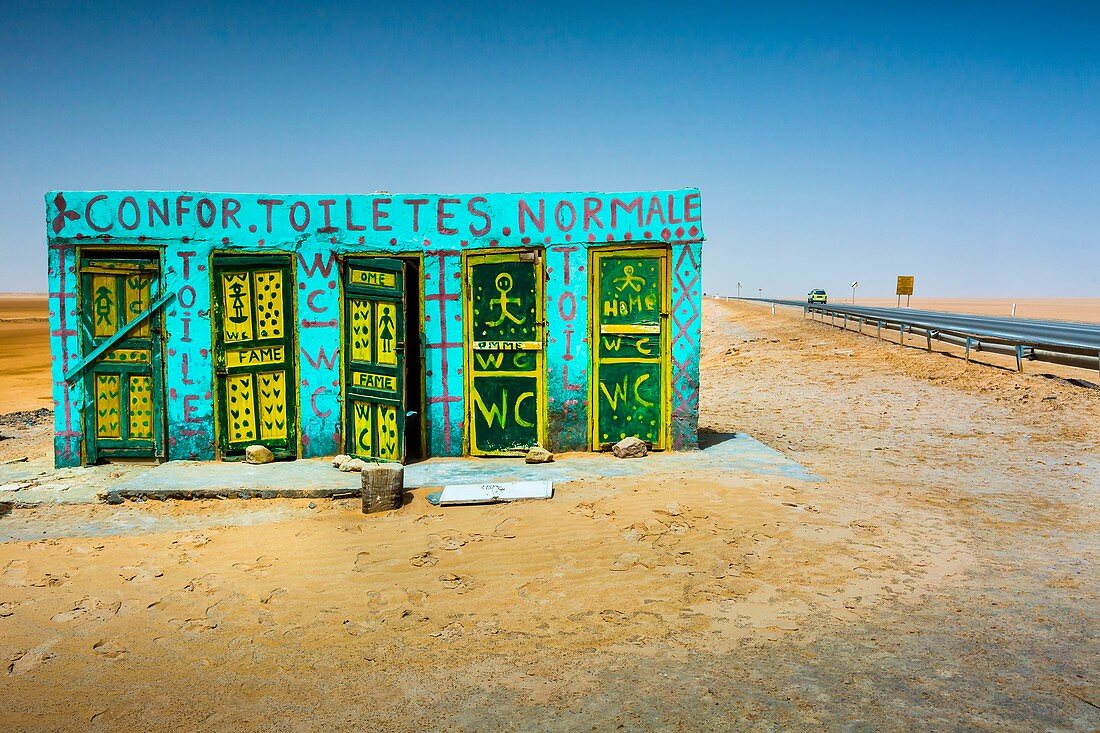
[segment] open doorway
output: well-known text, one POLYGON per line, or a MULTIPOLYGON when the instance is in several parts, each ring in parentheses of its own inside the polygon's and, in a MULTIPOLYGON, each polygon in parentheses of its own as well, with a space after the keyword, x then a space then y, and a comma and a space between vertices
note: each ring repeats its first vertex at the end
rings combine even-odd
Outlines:
POLYGON ((424 361, 422 353, 420 259, 416 257, 357 256, 346 259, 344 301, 345 435, 345 449, 348 454, 368 461, 407 462, 424 459, 424 361))

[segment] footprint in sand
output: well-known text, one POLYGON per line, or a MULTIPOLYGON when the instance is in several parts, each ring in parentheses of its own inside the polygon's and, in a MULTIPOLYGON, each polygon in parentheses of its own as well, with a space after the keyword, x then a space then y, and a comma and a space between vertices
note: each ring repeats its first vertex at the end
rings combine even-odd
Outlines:
POLYGON ((411 565, 418 567, 428 567, 435 566, 438 562, 438 557, 430 552, 426 552, 414 556, 410 559, 411 565))
POLYGON ((6 669, 9 676, 21 675, 57 656, 49 649, 58 641, 54 639, 43 643, 27 651, 19 651, 9 658, 6 669))
POLYGON ((360 551, 356 556, 353 568, 353 572, 368 572, 372 563, 370 559, 370 553, 366 551, 360 551))
POLYGON ((276 588, 269 593, 260 600, 261 604, 270 604, 275 598, 284 594, 287 592, 287 588, 276 588))
POLYGON ((273 565, 274 558, 266 556, 260 556, 254 562, 248 563, 246 562, 234 563, 233 567, 248 573, 262 573, 268 569, 273 565))
POLYGON ((456 590, 460 595, 476 588, 476 582, 470 577, 463 577, 450 573, 439 576, 439 581, 443 584, 444 588, 451 590, 456 590))
POLYGON ((110 602, 84 597, 70 610, 54 615, 50 620, 60 623, 72 621, 82 617, 87 617, 93 620, 103 621, 117 614, 121 608, 121 601, 110 602))
POLYGON ((129 582, 143 583, 163 576, 163 572, 158 568, 154 567, 136 566, 124 566, 120 568, 120 577, 129 582))
POLYGON ((518 517, 510 517, 505 519, 497 525, 492 534, 494 537, 511 539, 516 537, 515 531, 519 523, 518 517))
POLYGON ((118 645, 117 641, 111 640, 101 640, 93 644, 92 650, 105 659, 114 660, 124 659, 129 656, 130 652, 118 645))
POLYGON ((18 602, 6 602, 0 602, 0 618, 4 618, 12 616, 16 607, 18 606, 18 602))

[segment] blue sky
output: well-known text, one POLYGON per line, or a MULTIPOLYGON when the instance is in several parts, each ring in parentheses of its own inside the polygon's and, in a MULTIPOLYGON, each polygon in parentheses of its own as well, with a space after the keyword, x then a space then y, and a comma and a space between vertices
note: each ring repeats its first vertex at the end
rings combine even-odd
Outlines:
POLYGON ((766 295, 799 294, 815 286, 842 293, 854 278, 865 296, 892 295, 896 274, 915 274, 918 295, 991 297, 1100 296, 1100 3, 815 3, 617 4, 579 3, 278 3, 9 3, 0 35, 0 291, 45 291, 44 192, 51 189, 185 189, 260 192, 631 190, 695 185, 703 189, 704 287, 708 292, 763 288, 766 295))

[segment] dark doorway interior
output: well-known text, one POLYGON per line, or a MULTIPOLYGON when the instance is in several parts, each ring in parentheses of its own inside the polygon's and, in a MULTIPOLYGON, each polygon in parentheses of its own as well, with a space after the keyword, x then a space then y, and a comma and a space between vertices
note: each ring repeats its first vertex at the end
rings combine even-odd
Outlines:
POLYGON ((406 287, 405 310, 406 337, 405 352, 405 403, 406 407, 405 440, 405 464, 422 460, 427 457, 424 444, 424 374, 420 290, 422 284, 419 258, 407 258, 405 262, 405 277, 406 287))

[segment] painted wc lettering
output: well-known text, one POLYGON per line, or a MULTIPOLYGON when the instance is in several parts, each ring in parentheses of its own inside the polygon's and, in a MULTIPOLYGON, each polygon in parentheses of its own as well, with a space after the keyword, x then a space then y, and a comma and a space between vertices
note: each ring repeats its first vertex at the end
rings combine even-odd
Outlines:
POLYGON ((566 235, 579 229, 588 234, 629 233, 638 240, 647 227, 669 227, 669 231, 658 232, 663 239, 672 239, 674 226, 676 239, 701 240, 699 192, 691 190, 621 194, 526 194, 390 196, 380 195, 275 197, 177 192, 59 192, 48 198, 48 213, 54 235, 63 237, 120 234, 161 238, 185 235, 199 240, 264 234, 291 240, 305 232, 348 238, 376 234, 375 244, 387 243, 390 237, 419 239, 428 234, 443 237, 464 237, 529 238, 533 235, 550 235, 550 244, 570 241, 566 235))
POLYGON ((606 447, 626 437, 635 436, 659 448, 667 447, 667 409, 663 376, 668 366, 667 319, 662 312, 666 298, 667 251, 663 250, 625 250, 621 251, 593 251, 592 256, 596 276, 592 293, 598 301, 593 315, 596 344, 592 354, 594 416, 592 445, 596 448, 606 447))

